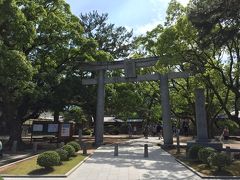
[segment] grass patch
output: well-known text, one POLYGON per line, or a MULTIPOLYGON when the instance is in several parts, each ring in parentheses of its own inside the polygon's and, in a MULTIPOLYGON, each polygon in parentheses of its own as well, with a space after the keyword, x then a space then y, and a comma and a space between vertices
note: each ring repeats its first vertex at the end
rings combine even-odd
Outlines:
POLYGON ((55 166, 51 169, 47 169, 43 168, 38 165, 37 164, 37 157, 32 158, 22 162, 16 164, 2 171, 1 170, 1 174, 15 175, 56 175, 65 174, 82 161, 87 156, 80 155, 75 156, 77 157, 73 157, 68 161, 63 161, 62 164, 63 165, 55 166))

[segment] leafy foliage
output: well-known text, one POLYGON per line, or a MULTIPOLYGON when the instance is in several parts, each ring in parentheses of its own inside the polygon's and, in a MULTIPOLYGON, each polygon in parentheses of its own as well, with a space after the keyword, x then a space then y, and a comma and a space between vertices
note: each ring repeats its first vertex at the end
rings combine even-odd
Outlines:
POLYGON ((209 163, 211 166, 215 166, 219 168, 218 169, 220 172, 222 169, 223 168, 231 164, 231 161, 228 155, 224 153, 213 153, 208 159, 209 163))
POLYGON ((37 161, 37 163, 38 165, 46 168, 50 168, 54 166, 59 165, 60 161, 60 157, 57 152, 53 151, 47 151, 42 153, 38 156, 37 161))
POLYGON ((93 130, 88 128, 84 128, 82 133, 84 134, 82 135, 92 135, 93 131, 93 130))
POLYGON ((188 151, 188 158, 196 160, 198 160, 198 154, 201 148, 202 150, 203 147, 199 145, 194 145, 190 147, 188 151))
POLYGON ((78 152, 80 150, 80 146, 76 141, 72 141, 66 144, 69 145, 70 145, 74 148, 75 152, 78 152))
POLYGON ((210 147, 204 147, 206 148, 201 148, 198 153, 198 159, 204 163, 206 164, 210 163, 208 161, 208 157, 212 154, 216 152, 216 150, 210 147))
POLYGON ((72 106, 68 108, 64 113, 64 119, 67 121, 73 121, 78 123, 82 123, 86 121, 86 118, 84 113, 81 107, 76 106, 72 106))
POLYGON ((22 0, 19 1, 15 0, 7 1, 5 0, 0 2, 0 106, 2 114, 0 120, 7 122, 9 127, 14 128, 10 130, 10 142, 16 140, 20 142, 21 138, 21 125, 25 120, 38 117, 41 112, 45 110, 61 111, 66 105, 73 104, 76 98, 80 96, 78 91, 81 74, 77 68, 80 61, 100 59, 107 59, 107 54, 98 50, 96 42, 92 39, 86 39, 83 34, 83 29, 78 18, 71 13, 69 5, 63 0, 38 1, 22 0))
POLYGON ((209 74, 203 78, 205 79, 207 85, 212 89, 218 100, 222 108, 228 117, 228 118, 237 122, 238 120, 240 96, 240 91, 239 93, 240 85, 240 68, 239 63, 240 59, 239 42, 240 38, 239 25, 240 27, 239 18, 239 11, 240 5, 237 0, 228 1, 222 0, 202 0, 204 1, 197 0, 193 0, 190 4, 188 12, 188 17, 190 21, 198 31, 198 36, 197 40, 199 49, 203 55, 203 59, 198 60, 206 67, 214 71, 220 78, 220 82, 224 85, 223 94, 219 93, 216 86, 212 82, 212 75, 209 74), (231 112, 233 109, 235 112, 233 115, 231 112), (230 102, 230 107, 228 106, 230 102))
POLYGON ((69 160, 68 153, 66 150, 62 149, 59 149, 55 150, 58 154, 60 158, 61 161, 64 161, 69 160))
POLYGON ((233 133, 237 130, 239 129, 239 123, 238 125, 235 121, 229 120, 219 120, 217 123, 218 126, 222 129, 224 129, 224 127, 228 127, 229 131, 232 133, 233 133))
POLYGON ((133 45, 131 40, 133 33, 132 31, 128 32, 126 28, 121 26, 119 27, 115 27, 115 25, 110 23, 107 23, 108 18, 108 14, 103 14, 99 15, 97 11, 94 11, 89 13, 80 15, 81 22, 84 28, 86 37, 91 38, 97 41, 99 49, 109 53, 113 58, 114 59, 124 58, 128 56, 133 45))
POLYGON ((65 145, 61 148, 64 149, 66 152, 67 150, 68 156, 69 158, 75 155, 75 150, 73 146, 69 145, 65 145))

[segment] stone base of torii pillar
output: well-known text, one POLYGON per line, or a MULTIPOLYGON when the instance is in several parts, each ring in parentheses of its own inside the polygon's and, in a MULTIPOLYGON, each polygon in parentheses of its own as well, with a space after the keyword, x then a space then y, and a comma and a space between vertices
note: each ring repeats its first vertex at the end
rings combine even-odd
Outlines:
POLYGON ((195 92, 195 101, 196 119, 197 131, 197 135, 196 140, 190 141, 187 142, 187 146, 188 148, 194 145, 200 145, 206 147, 211 147, 218 150, 221 150, 223 146, 223 144, 212 139, 208 139, 207 124, 206 116, 205 103, 204 89, 196 89, 195 92))

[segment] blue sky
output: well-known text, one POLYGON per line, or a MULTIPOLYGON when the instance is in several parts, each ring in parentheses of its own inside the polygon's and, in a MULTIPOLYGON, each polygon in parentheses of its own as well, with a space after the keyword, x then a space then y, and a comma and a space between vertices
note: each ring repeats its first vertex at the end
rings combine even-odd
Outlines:
MULTIPOLYGON (((138 35, 143 34, 147 31, 151 30, 159 24, 164 22, 167 7, 170 0, 65 0, 70 6, 73 13, 78 16, 82 13, 87 13, 96 10, 100 13, 109 13, 109 22, 117 25, 118 26, 124 26, 129 29, 133 29, 134 33, 138 35)), ((177 0, 184 5, 187 5, 188 0, 177 0)))

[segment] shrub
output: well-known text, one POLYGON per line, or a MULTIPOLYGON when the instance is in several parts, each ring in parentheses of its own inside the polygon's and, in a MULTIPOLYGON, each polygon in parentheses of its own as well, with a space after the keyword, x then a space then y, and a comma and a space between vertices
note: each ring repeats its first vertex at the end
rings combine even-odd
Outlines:
POLYGON ((80 146, 76 141, 72 141, 68 143, 67 144, 67 145, 71 145, 75 150, 75 152, 79 151, 80 150, 80 146))
POLYGON ((37 163, 38 165, 46 168, 51 168, 49 167, 55 166, 60 164, 60 157, 57 152, 53 151, 47 151, 42 153, 38 156, 37 161, 37 163))
POLYGON ((113 125, 108 125, 105 129, 106 133, 113 135, 115 135, 119 134, 119 127, 117 127, 113 125))
POLYGON ((194 145, 191 147, 190 148, 188 152, 188 158, 196 160, 198 159, 198 153, 201 148, 204 148, 202 146, 198 145, 194 145))
POLYGON ((204 147, 206 148, 201 148, 198 153, 198 159, 203 162, 203 163, 208 164, 208 157, 215 152, 216 152, 215 149, 214 149, 210 147, 204 147))
POLYGON ((213 153, 213 154, 209 156, 208 160, 210 165, 213 166, 219 167, 218 168, 218 169, 220 172, 222 168, 226 167, 226 166, 231 164, 231 161, 229 157, 224 153, 213 153))
POLYGON ((62 149, 57 149, 56 151, 60 157, 61 162, 62 161, 65 161, 69 159, 68 154, 68 152, 66 150, 62 149))
POLYGON ((217 124, 222 130, 224 127, 228 127, 229 131, 232 133, 233 133, 239 129, 239 125, 234 121, 230 120, 220 120, 222 121, 218 121, 217 124))
POLYGON ((92 135, 93 131, 93 130, 85 128, 84 127, 82 134, 85 135, 92 135))
POLYGON ((68 155, 68 157, 74 156, 75 154, 75 149, 70 145, 65 145, 61 148, 67 151, 68 155))
POLYGON ((240 160, 240 153, 234 153, 233 157, 234 157, 235 160, 240 160))

